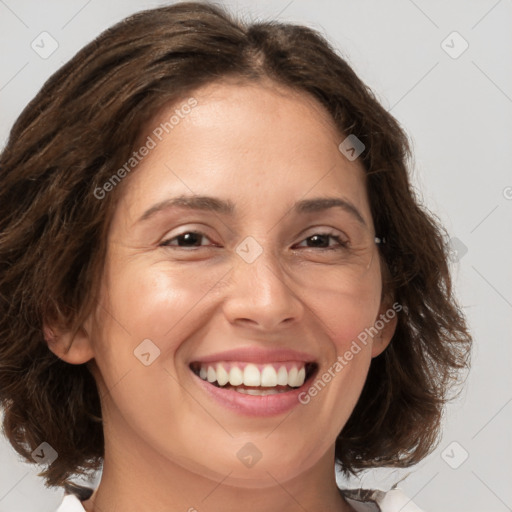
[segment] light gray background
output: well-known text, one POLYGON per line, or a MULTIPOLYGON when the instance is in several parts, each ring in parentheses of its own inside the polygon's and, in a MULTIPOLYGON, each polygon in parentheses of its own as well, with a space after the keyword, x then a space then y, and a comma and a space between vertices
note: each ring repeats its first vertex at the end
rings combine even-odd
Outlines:
MULTIPOLYGON (((454 279, 459 299, 468 316, 475 339, 473 366, 464 394, 447 409, 443 440, 436 451, 412 471, 372 471, 362 479, 365 486, 389 487, 394 481, 408 475, 400 485, 416 505, 429 512, 512 511, 512 488, 510 484, 512 390, 510 373, 512 306, 511 226, 512 208, 512 4, 511 0, 451 1, 402 0, 328 1, 287 0, 243 1, 225 0, 224 4, 234 11, 255 18, 277 18, 318 28, 341 51, 390 112, 401 122, 414 141, 415 163, 412 177, 426 205, 440 216, 453 237, 459 240, 453 263, 454 279), (455 30, 470 46, 457 58, 453 58, 464 42, 451 35, 442 48, 441 43, 455 30), (456 469, 451 468, 461 463, 467 451, 469 457, 456 469)), ((76 0, 39 2, 35 0, 0 0, 0 143, 2 147, 17 116, 50 75, 103 30, 132 12, 170 2, 76 0), (56 51, 45 60, 30 47, 45 30, 59 43, 56 51)), ((20 462, 8 444, 3 440, 0 444, 0 512, 53 512, 63 493, 45 489, 34 468, 20 462)))

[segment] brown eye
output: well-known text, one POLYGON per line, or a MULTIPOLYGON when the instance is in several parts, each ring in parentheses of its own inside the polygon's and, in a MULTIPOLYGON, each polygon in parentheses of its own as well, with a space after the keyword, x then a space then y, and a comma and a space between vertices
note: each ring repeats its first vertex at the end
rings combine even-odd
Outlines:
POLYGON ((188 231, 162 242, 161 246, 173 247, 188 248, 200 247, 209 244, 202 244, 200 240, 205 239, 210 240, 203 233, 195 231, 188 231))
POLYGON ((331 250, 347 247, 347 242, 337 235, 333 233, 316 233, 306 238, 302 243, 307 242, 307 248, 317 248, 331 250), (330 240, 334 240, 336 242, 334 245, 330 245, 330 240))

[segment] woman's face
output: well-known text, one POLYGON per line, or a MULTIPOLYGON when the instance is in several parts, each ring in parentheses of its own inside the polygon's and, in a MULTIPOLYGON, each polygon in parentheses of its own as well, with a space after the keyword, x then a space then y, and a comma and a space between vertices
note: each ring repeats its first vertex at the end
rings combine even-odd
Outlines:
POLYGON ((236 485, 255 487, 274 484, 269 474, 282 483, 326 459, 332 465, 334 441, 349 418, 364 384, 371 358, 383 350, 389 337, 386 331, 363 344, 356 339, 384 313, 381 304, 381 271, 361 163, 347 159, 337 147, 346 138, 337 132, 327 113, 312 98, 269 84, 218 84, 198 90, 191 101, 172 106, 153 121, 141 142, 150 148, 128 177, 112 222, 99 307, 88 328, 102 400, 106 434, 113 442, 136 444, 138 453, 162 458, 200 475, 219 481, 228 474, 236 485), (161 127, 178 109, 179 113, 167 127, 168 134, 161 127), (338 199, 338 205, 329 205, 312 199, 338 199), (307 391, 317 381, 316 393, 307 391))

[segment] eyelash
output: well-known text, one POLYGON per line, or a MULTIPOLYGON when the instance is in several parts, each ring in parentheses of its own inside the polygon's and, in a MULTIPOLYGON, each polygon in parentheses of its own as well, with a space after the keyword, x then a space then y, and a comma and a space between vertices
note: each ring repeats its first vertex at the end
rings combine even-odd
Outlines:
MULTIPOLYGON (((301 243, 315 236, 326 236, 335 240, 340 245, 333 247, 322 247, 316 248, 322 251, 328 251, 344 249, 348 248, 348 242, 342 239, 341 236, 331 232, 319 232, 311 235, 303 239, 301 243)), ((172 245, 169 243, 175 240, 188 234, 192 234, 201 236, 205 238, 209 238, 205 234, 199 231, 187 231, 177 235, 167 240, 163 241, 160 245, 164 247, 170 247, 174 249, 189 250, 198 249, 202 247, 209 247, 200 245, 201 246, 181 247, 176 245, 172 245)), ((304 247, 307 249, 315 249, 315 247, 304 247)))

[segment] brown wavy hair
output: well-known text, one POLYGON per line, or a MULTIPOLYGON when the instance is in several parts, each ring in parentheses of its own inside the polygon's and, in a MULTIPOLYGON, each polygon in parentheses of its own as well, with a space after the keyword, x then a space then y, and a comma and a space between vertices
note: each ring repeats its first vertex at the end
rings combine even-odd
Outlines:
POLYGON ((377 466, 408 467, 432 452, 438 441, 443 410, 451 389, 468 367, 471 342, 464 316, 454 297, 449 270, 447 235, 436 217, 421 205, 407 177, 412 155, 406 134, 329 42, 316 31, 306 27, 272 21, 253 23, 239 20, 212 3, 189 2, 138 12, 103 32, 50 77, 16 121, 0 157, 0 404, 4 411, 3 430, 10 443, 30 463, 32 450, 46 441, 58 452, 58 458, 41 472, 48 486, 66 486, 72 477, 100 468, 104 451, 101 405, 96 383, 86 364, 70 365, 49 351, 43 332, 43 323, 51 321, 77 332, 94 307, 105 258, 108 229, 122 186, 98 200, 94 193, 130 158, 145 124, 163 109, 208 83, 230 78, 256 82, 264 78, 312 96, 329 111, 341 134, 355 134, 367 147, 359 158, 367 174, 367 189, 376 232, 386 236, 386 243, 380 246, 385 293, 403 306, 393 339, 387 349, 372 361, 362 394, 350 418, 336 440, 336 460, 346 473, 377 466))

